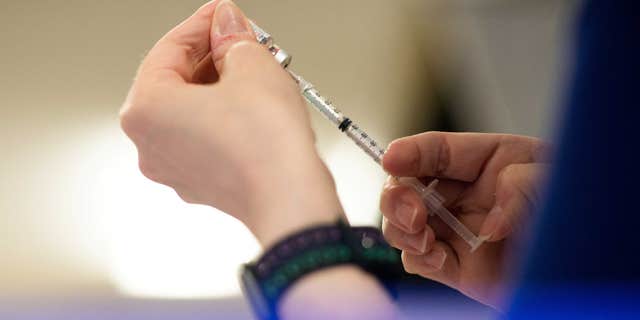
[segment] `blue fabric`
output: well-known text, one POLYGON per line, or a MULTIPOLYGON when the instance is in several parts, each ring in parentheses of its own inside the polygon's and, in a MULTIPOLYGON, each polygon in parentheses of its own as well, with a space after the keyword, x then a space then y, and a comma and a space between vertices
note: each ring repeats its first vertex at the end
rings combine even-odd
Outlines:
POLYGON ((603 319, 640 318, 640 173, 640 136, 637 132, 640 127, 640 1, 591 0, 584 3, 576 31, 575 68, 566 107, 545 202, 541 210, 513 303, 507 317, 514 319, 603 319))

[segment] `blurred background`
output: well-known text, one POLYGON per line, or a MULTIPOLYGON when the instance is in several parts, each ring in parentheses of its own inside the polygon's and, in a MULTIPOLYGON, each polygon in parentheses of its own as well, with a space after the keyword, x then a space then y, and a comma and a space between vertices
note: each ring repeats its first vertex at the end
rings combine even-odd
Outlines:
MULTIPOLYGON (((0 0, 0 279, 0 319, 80 319, 145 318, 166 319, 249 318, 249 312, 240 294, 237 275, 239 265, 258 255, 259 246, 242 225, 214 209, 183 204, 173 191, 146 180, 138 171, 135 148, 119 130, 117 114, 140 60, 157 39, 204 3, 198 0, 60 1, 0 0)), ((554 107, 563 88, 564 71, 570 67, 564 54, 569 43, 576 1, 532 0, 515 1, 499 0, 287 0, 237 0, 247 14, 276 37, 277 42, 294 56, 293 66, 381 142, 428 130, 503 132, 547 137, 553 128, 554 107)), ((372 162, 319 116, 313 113, 319 148, 337 180, 338 190, 351 222, 361 225, 379 224, 378 195, 385 176, 372 162)), ((400 299, 410 313, 447 319, 485 319, 493 316, 489 310, 440 287, 430 296, 400 299)))

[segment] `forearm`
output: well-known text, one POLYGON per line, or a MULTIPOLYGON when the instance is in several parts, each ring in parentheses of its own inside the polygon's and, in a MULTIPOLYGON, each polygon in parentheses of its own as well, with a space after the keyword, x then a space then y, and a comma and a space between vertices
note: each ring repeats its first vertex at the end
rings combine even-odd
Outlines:
POLYGON ((314 149, 310 148, 309 155, 299 156, 295 164, 281 166, 282 170, 254 173, 254 180, 251 184, 248 212, 248 218, 245 222, 262 246, 266 250, 283 238, 292 234, 317 225, 334 223, 338 218, 343 216, 343 210, 340 204, 332 177, 327 168, 316 154, 314 149))
MULTIPOLYGON (((299 164, 290 170, 297 171, 280 174, 276 177, 260 177, 259 181, 269 181, 268 185, 261 186, 254 190, 250 228, 266 250, 283 238, 299 231, 322 224, 332 224, 341 216, 343 211, 339 202, 331 175, 318 157, 312 157, 303 165, 299 164)), ((394 319, 395 309, 391 299, 385 290, 375 277, 355 266, 344 265, 325 269, 310 274, 297 281, 285 294, 281 300, 279 310, 283 319, 394 319)))

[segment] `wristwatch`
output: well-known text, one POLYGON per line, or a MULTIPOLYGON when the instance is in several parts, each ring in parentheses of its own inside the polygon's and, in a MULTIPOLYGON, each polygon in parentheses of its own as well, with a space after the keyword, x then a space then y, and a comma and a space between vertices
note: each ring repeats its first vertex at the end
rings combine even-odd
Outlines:
POLYGON ((390 282, 400 276, 402 271, 398 252, 387 244, 379 230, 375 228, 365 227, 350 228, 341 218, 336 224, 324 225, 311 228, 290 236, 281 241, 267 251, 256 261, 243 266, 241 278, 243 290, 259 320, 278 320, 277 310, 279 301, 288 288, 298 280, 308 274, 322 269, 339 265, 352 264, 377 277, 394 296, 394 291, 390 282))

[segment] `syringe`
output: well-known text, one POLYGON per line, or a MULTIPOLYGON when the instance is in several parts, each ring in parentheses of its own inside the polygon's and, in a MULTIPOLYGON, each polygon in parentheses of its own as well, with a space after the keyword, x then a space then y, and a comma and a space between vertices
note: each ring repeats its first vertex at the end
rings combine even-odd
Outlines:
MULTIPOLYGON (((381 165, 385 150, 370 136, 350 119, 337 110, 329 100, 323 97, 313 85, 292 71, 288 69, 291 59, 290 55, 273 43, 273 39, 271 35, 259 27, 255 23, 250 22, 260 44, 266 45, 276 59, 290 74, 298 84, 302 94, 310 104, 343 132, 377 163, 381 165)), ((439 180, 435 180, 426 187, 418 178, 396 178, 398 182, 412 187, 418 192, 431 215, 436 215, 469 244, 473 253, 486 239, 477 236, 463 224, 444 206, 445 198, 435 190, 439 180)))

